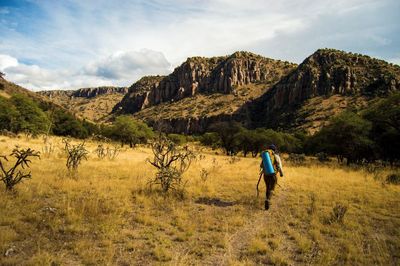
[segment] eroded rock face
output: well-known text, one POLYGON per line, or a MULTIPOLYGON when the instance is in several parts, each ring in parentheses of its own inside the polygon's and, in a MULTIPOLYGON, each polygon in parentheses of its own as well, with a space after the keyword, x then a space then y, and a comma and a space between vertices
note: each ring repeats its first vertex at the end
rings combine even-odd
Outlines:
POLYGON ((106 86, 104 87, 88 88, 84 88, 76 90, 72 95, 72 96, 77 97, 91 98, 96 97, 100 95, 107 94, 115 94, 113 93, 125 94, 128 92, 128 88, 124 87, 110 87, 106 86))
POLYGON ((60 90, 42 91, 38 92, 39 94, 47 96, 50 98, 57 97, 72 97, 91 98, 98 97, 96 96, 107 94, 114 94, 116 93, 121 94, 125 94, 128 92, 128 88, 124 87, 117 87, 106 86, 102 87, 88 88, 83 88, 75 90, 60 90))
POLYGON ((281 77, 283 68, 292 69, 295 65, 290 63, 266 58, 247 52, 237 52, 230 56, 226 57, 219 57, 207 58, 197 57, 189 58, 180 66, 175 69, 172 74, 165 77, 147 77, 153 82, 144 82, 141 80, 131 86, 136 88, 129 91, 122 101, 113 110, 122 113, 135 113, 145 108, 165 102, 173 101, 177 101, 183 98, 192 96, 198 93, 223 93, 225 94, 234 93, 236 86, 244 85, 252 83, 271 81, 275 79, 277 80, 281 77))
POLYGON ((263 124, 269 124, 275 118, 280 119, 282 112, 293 111, 297 106, 301 106, 305 100, 320 96, 327 97, 334 95, 338 95, 354 97, 366 97, 385 96, 392 92, 400 90, 400 67, 381 60, 371 58, 368 56, 357 54, 353 54, 331 49, 323 49, 316 52, 305 60, 298 68, 279 82, 260 99, 253 102, 250 107, 252 109, 253 121, 259 121, 262 119, 269 121, 263 124))

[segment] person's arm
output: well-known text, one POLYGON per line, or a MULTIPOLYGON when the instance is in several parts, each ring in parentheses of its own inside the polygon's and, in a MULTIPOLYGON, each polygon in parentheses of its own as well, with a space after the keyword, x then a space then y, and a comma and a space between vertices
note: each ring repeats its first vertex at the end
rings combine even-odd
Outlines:
POLYGON ((281 177, 283 177, 283 171, 281 159, 279 155, 277 154, 275 154, 275 158, 277 163, 278 169, 279 172, 281 177))

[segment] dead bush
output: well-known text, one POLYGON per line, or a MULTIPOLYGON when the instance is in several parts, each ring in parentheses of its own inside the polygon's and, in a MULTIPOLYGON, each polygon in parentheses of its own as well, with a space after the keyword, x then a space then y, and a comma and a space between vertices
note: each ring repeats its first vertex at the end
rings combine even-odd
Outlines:
POLYGON ((114 160, 119 154, 121 150, 121 148, 117 146, 115 146, 112 148, 107 147, 106 152, 106 154, 109 160, 114 160))
POLYGON ((327 218, 326 222, 329 224, 338 223, 342 224, 344 221, 344 217, 347 211, 347 206, 337 203, 333 208, 331 213, 329 217, 327 218))
POLYGON ((9 161, 8 160, 7 156, 0 156, 0 168, 1 172, 0 175, 0 179, 5 185, 7 190, 12 190, 14 186, 20 182, 24 179, 31 178, 31 172, 27 172, 21 171, 30 167, 31 158, 36 157, 40 158, 40 152, 38 152, 29 148, 27 149, 21 149, 17 146, 10 155, 11 156, 15 157, 16 161, 15 161, 13 166, 6 170, 5 161, 9 161))
POLYGON ((167 192, 170 190, 178 190, 182 188, 182 174, 189 168, 192 161, 195 157, 193 153, 187 146, 182 148, 178 146, 164 135, 160 134, 151 144, 152 151, 154 156, 152 160, 147 160, 150 164, 157 168, 157 173, 154 179, 150 181, 150 186, 155 185, 160 185, 163 192, 167 192))
POLYGON ((115 146, 111 148, 107 146, 106 149, 103 144, 99 144, 95 151, 95 152, 99 159, 109 158, 107 159, 112 160, 113 160, 119 155, 121 148, 120 148, 117 146, 115 146))
POLYGON ((96 154, 99 159, 103 159, 107 156, 106 149, 105 149, 103 144, 99 144, 95 151, 96 154))
POLYGON ((73 145, 68 142, 65 147, 65 148, 67 152, 67 161, 66 165, 69 171, 72 172, 76 172, 83 159, 87 161, 87 154, 89 153, 87 149, 85 147, 85 142, 75 145, 73 145))
POLYGON ((208 179, 210 172, 208 171, 204 168, 202 168, 200 172, 200 176, 201 180, 205 183, 208 179))

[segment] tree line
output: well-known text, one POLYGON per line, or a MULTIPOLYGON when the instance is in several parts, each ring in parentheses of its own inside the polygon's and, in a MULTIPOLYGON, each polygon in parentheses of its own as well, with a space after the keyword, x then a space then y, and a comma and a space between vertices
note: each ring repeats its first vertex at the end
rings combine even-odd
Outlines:
POLYGON ((400 161, 400 93, 395 93, 387 98, 379 99, 360 112, 346 111, 331 119, 327 125, 314 135, 308 135, 304 132, 290 133, 261 128, 250 130, 233 121, 216 123, 209 128, 209 132, 205 133, 200 139, 201 143, 215 148, 222 148, 227 155, 235 155, 240 152, 246 157, 249 153, 254 157, 271 144, 275 144, 282 152, 295 153, 304 153, 310 155, 321 153, 337 157, 339 162, 362 164, 381 160, 393 164, 400 161))
MULTIPOLYGON (((267 128, 247 129, 240 124, 232 121, 220 122, 210 126, 208 132, 200 136, 186 136, 178 134, 168 134, 169 139, 175 143, 181 145, 188 141, 194 141, 199 140, 202 144, 215 148, 222 148, 227 155, 235 155, 240 153, 246 156, 257 156, 272 143, 279 147, 280 152, 295 153, 302 153, 310 155, 321 153, 337 157, 339 162, 354 163, 366 163, 381 160, 393 164, 399 162, 400 156, 400 93, 395 93, 388 97, 378 100, 360 112, 346 111, 331 119, 327 125, 314 135, 308 135, 304 132, 282 132, 267 128)), ((128 116, 119 116, 109 125, 99 125, 77 118, 60 108, 54 108, 49 104, 36 102, 24 95, 14 95, 9 98, 0 97, 0 130, 6 130, 16 133, 28 132, 32 134, 40 134, 44 133, 79 138, 85 138, 96 135, 111 139, 133 147, 138 144, 145 143, 155 135, 152 129, 143 122, 135 120, 128 116)))

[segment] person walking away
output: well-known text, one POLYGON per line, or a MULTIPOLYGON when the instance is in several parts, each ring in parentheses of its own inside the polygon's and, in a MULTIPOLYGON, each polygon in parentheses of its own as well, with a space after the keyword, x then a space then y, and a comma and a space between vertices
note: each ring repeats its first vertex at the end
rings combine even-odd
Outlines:
POLYGON ((274 189, 277 183, 277 173, 279 172, 280 176, 283 177, 282 163, 279 155, 277 151, 277 147, 272 143, 268 148, 268 149, 262 152, 262 160, 260 166, 262 173, 264 177, 264 181, 266 186, 265 210, 268 210, 270 206, 270 200, 274 189))

